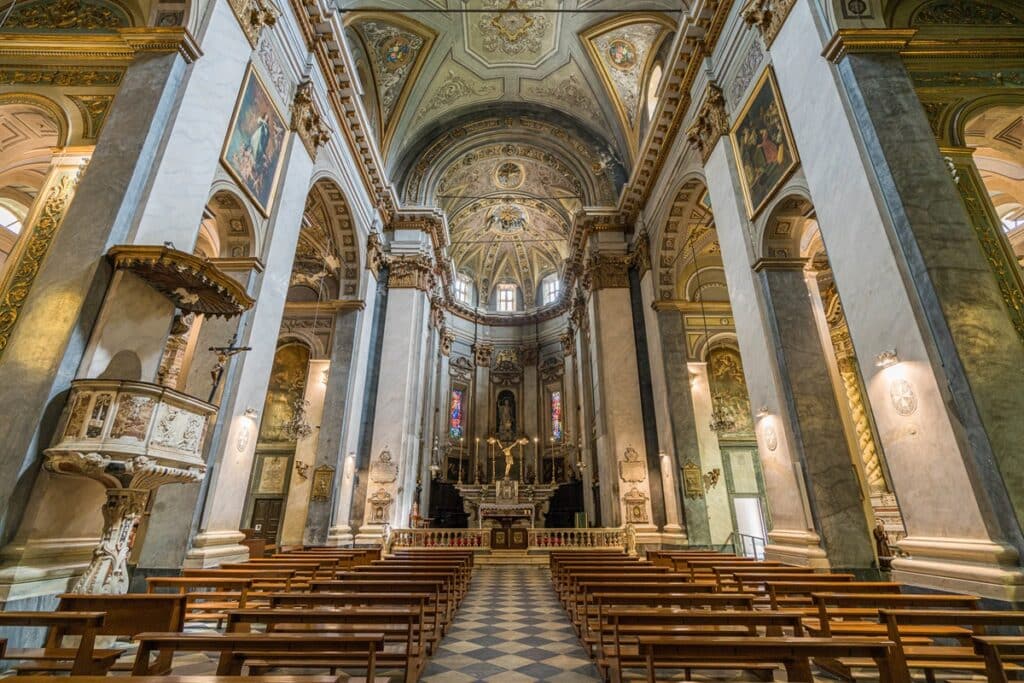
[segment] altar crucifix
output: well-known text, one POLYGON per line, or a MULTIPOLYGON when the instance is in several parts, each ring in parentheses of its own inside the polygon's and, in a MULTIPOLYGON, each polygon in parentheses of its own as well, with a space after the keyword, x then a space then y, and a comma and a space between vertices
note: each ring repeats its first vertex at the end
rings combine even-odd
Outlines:
POLYGON ((505 462, 505 466, 504 479, 509 479, 511 470, 514 464, 514 460, 513 449, 517 446, 521 446, 530 442, 526 437, 521 437, 513 441, 506 443, 500 439, 495 437, 491 437, 486 441, 490 445, 497 445, 498 449, 502 452, 505 462))

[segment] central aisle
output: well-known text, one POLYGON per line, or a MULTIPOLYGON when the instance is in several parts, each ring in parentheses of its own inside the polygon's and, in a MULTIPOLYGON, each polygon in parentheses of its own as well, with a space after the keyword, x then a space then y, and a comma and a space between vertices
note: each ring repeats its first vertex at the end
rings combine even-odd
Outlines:
POLYGON ((556 683, 580 683, 600 680, 597 671, 580 645, 574 631, 554 593, 547 568, 532 566, 479 566, 474 569, 470 591, 457 612, 450 630, 429 662, 422 679, 429 682, 458 683, 473 681, 490 681, 498 683, 541 681, 556 683))

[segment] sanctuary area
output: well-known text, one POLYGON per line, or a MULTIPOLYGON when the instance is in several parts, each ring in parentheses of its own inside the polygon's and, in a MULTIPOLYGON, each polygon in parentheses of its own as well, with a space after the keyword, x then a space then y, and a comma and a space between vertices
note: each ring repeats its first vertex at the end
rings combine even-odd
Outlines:
POLYGON ((829 674, 890 680, 1013 676, 1024 663, 1024 636, 985 637, 1023 624, 1024 464, 1024 4, 1018 0, 0 0, 0 666, 26 674, 242 675, 321 681, 324 673, 410 681, 580 681, 662 675, 689 681, 693 670, 785 671, 791 682, 829 674))

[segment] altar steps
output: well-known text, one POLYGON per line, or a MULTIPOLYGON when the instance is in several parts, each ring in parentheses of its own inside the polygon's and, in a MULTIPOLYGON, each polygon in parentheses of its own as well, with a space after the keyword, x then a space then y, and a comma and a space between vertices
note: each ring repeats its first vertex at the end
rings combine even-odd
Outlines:
POLYGON ((475 564, 480 565, 505 566, 512 565, 530 565, 547 566, 549 562, 548 553, 544 552, 540 553, 536 552, 532 553, 526 550, 491 550, 487 552, 482 552, 475 555, 475 564))

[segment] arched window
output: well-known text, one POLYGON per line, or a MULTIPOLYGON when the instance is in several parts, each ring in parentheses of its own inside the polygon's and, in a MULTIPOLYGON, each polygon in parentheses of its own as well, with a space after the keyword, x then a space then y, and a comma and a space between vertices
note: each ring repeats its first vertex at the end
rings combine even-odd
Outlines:
POLYGON ((517 287, 513 284, 499 284, 497 287, 497 312, 514 312, 517 308, 517 287))
POLYGON ((561 281, 556 273, 552 273, 543 279, 542 284, 542 301, 544 305, 548 305, 557 301, 561 293, 561 281))
POLYGON ((470 293, 470 288, 471 284, 468 278, 462 275, 457 275, 455 279, 454 288, 455 298, 460 302, 466 304, 471 304, 470 293))
POLYGON ((659 100, 658 93, 663 74, 663 70, 661 64, 656 64, 651 71, 648 83, 646 95, 646 106, 648 119, 652 118, 657 107, 659 100))

